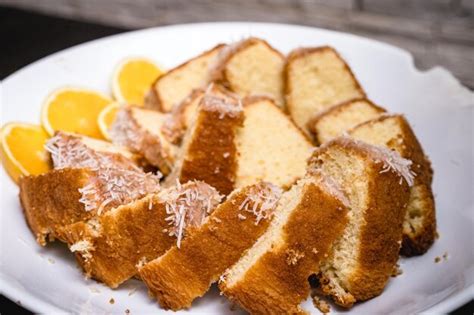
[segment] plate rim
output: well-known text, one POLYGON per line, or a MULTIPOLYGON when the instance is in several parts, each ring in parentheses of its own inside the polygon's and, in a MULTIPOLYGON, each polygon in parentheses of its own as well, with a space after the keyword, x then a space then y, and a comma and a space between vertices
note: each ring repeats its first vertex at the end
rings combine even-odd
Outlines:
MULTIPOLYGON (((423 74, 438 69, 445 69, 439 66, 435 66, 429 69, 423 70, 418 69, 414 63, 414 58, 412 54, 406 50, 388 43, 365 37, 349 33, 323 28, 295 24, 242 21, 232 21, 230 22, 214 22, 192 23, 184 23, 152 27, 127 31, 112 35, 106 36, 78 44, 72 46, 45 56, 22 67, 9 75, 0 81, 0 93, 3 86, 8 83, 11 79, 21 74, 37 64, 67 53, 72 50, 97 43, 101 41, 114 40, 133 35, 167 29, 171 32, 175 29, 180 28, 190 28, 207 26, 212 27, 224 26, 253 27, 272 26, 292 28, 304 30, 315 30, 364 41, 392 51, 397 53, 407 61, 412 69, 419 74, 423 74)), ((22 302, 20 306, 34 312, 45 313, 67 313, 67 311, 54 304, 49 303, 39 298, 28 290, 20 288, 13 283, 15 279, 3 272, 2 268, 0 268, 0 293, 13 302, 18 301, 22 302)), ((421 312, 422 314, 433 313, 445 313, 450 312, 465 304, 470 300, 474 299, 474 284, 467 284, 464 288, 433 305, 421 312)), ((445 70, 444 72, 455 80, 460 86, 465 87, 462 83, 449 72, 445 70)))

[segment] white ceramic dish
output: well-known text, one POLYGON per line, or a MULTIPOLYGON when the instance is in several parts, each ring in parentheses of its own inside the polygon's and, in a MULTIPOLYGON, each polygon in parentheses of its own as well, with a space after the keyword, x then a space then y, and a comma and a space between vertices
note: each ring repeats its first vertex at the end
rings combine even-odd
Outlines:
MULTIPOLYGON (((383 295, 354 307, 350 313, 384 313, 449 312, 472 298, 474 289, 473 218, 473 125, 474 94, 459 84, 453 76, 444 69, 437 68, 422 73, 413 66, 412 56, 401 49, 371 40, 337 32, 305 27, 274 24, 246 23, 211 23, 156 28, 128 33, 97 40, 54 54, 20 70, 3 81, 1 85, 1 124, 11 121, 39 122, 40 105, 50 91, 63 85, 84 86, 110 93, 110 77, 116 64, 127 56, 146 56, 169 68, 220 42, 230 42, 250 35, 264 38, 284 53, 298 46, 332 45, 337 48, 350 65, 372 100, 394 112, 404 113, 412 124, 425 150, 432 160, 435 173, 434 181, 440 238, 425 256, 401 260, 402 275, 390 281, 383 295), (448 259, 435 264, 435 257, 440 256, 448 252, 448 259)), ((65 246, 54 244, 42 248, 36 244, 25 223, 18 200, 18 188, 8 177, 2 168, 0 176, 1 189, 0 234, 1 247, 0 264, 1 293, 31 310, 42 313, 114 313, 123 314, 127 308, 134 314, 157 313, 163 311, 147 296, 145 286, 137 280, 129 281, 119 289, 113 290, 91 280, 85 280, 76 266, 74 259, 65 246), (108 303, 113 297, 115 304, 108 303)), ((230 313, 228 304, 215 287, 209 294, 195 302, 190 313, 207 314, 230 313)), ((303 306, 311 312, 318 313, 309 300, 303 306)), ((333 307, 333 312, 341 311, 333 307)))

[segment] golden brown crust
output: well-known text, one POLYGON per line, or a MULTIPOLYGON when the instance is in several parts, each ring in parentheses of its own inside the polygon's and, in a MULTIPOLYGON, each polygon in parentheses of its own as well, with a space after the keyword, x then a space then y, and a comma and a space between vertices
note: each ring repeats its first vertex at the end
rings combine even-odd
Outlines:
POLYGON ((287 109, 291 113, 293 105, 288 96, 292 93, 292 89, 291 82, 289 79, 289 75, 291 64, 294 60, 305 57, 310 54, 315 53, 327 51, 332 51, 341 62, 343 63, 346 70, 350 75, 357 90, 361 93, 362 97, 366 97, 366 94, 362 87, 356 78, 354 74, 349 66, 336 50, 332 47, 328 46, 321 46, 319 47, 298 48, 292 51, 287 55, 283 73, 284 85, 285 89, 284 93, 286 100, 287 109))
POLYGON ((114 209, 99 217, 88 222, 80 222, 61 228, 59 233, 73 251, 74 245, 82 241, 88 242, 89 249, 85 251, 76 250, 76 258, 86 275, 104 283, 113 289, 126 280, 137 274, 137 264, 152 260, 161 255, 176 242, 176 238, 162 231, 168 227, 168 222, 164 219, 170 215, 166 213, 165 204, 160 202, 156 196, 151 195, 132 203, 114 209))
MULTIPOLYGON (((401 134, 384 145, 395 150, 403 157, 413 162, 412 169, 416 174, 414 186, 416 186, 411 188, 412 192, 407 210, 410 212, 411 204, 415 202, 421 204, 420 208, 424 209, 422 216, 422 229, 405 229, 402 243, 401 254, 405 256, 412 256, 424 254, 431 246, 437 237, 436 226, 435 204, 431 187, 433 172, 430 161, 425 155, 421 146, 407 120, 401 115, 382 115, 381 117, 368 121, 357 126, 350 130, 349 134, 354 133, 360 128, 369 125, 380 123, 390 119, 395 119, 398 125, 401 129, 401 134), (421 197, 414 196, 414 189, 420 191, 421 197), (413 198, 417 198, 419 200, 412 200, 413 198), (402 142, 400 146, 400 139, 402 142)), ((420 211, 413 209, 416 214, 420 211)))
POLYGON ((243 112, 230 115, 220 112, 222 111, 209 110, 201 106, 205 99, 203 99, 196 119, 192 137, 185 153, 184 159, 179 172, 179 179, 182 183, 194 179, 203 181, 214 187, 221 193, 227 195, 234 189, 234 185, 237 166, 237 151, 235 141, 236 129, 243 124, 243 112))
POLYGON ((310 161, 324 161, 326 151, 335 147, 353 156, 359 156, 365 163, 364 167, 368 183, 368 202, 363 215, 364 224, 359 229, 359 244, 357 257, 353 257, 357 262, 357 266, 345 284, 350 297, 336 295, 322 277, 321 285, 324 292, 332 296, 339 305, 346 307, 351 307, 354 301, 350 295, 357 301, 366 300, 381 294, 390 276, 397 261, 402 237, 402 226, 409 197, 409 186, 399 175, 391 171, 386 171, 384 165, 371 149, 369 145, 346 138, 337 138, 325 144, 316 151, 310 161))
POLYGON ((262 39, 253 37, 246 38, 248 39, 240 41, 228 46, 220 52, 220 55, 214 67, 211 71, 211 80, 216 83, 220 84, 231 91, 235 91, 234 90, 231 83, 228 78, 227 72, 227 68, 226 68, 228 64, 234 56, 251 46, 258 44, 263 44, 269 49, 277 54, 284 60, 284 55, 273 47, 266 41, 262 39))
POLYGON ((150 296, 156 298, 161 306, 166 309, 177 310, 190 307, 193 300, 203 295, 225 270, 238 260, 244 251, 249 248, 266 229, 269 223, 267 219, 263 219, 256 225, 254 215, 246 214, 247 218, 243 220, 237 216, 242 212, 239 208, 244 201, 249 191, 249 186, 233 194, 211 214, 205 223, 198 229, 191 231, 187 237, 183 240, 179 249, 175 245, 165 255, 147 264, 139 270, 140 276, 149 289, 150 296))
POLYGON ((334 241, 341 236, 347 221, 347 209, 342 202, 335 198, 313 183, 306 185, 302 194, 301 201, 291 214, 284 227, 284 239, 277 249, 267 252, 250 267, 240 281, 231 287, 227 287, 225 281, 221 282, 219 286, 223 293, 232 301, 236 302, 251 314, 299 314, 304 312, 299 305, 310 294, 309 276, 319 272, 319 264, 330 252, 334 241))
POLYGON ((333 106, 326 109, 318 113, 312 118, 308 121, 307 126, 308 130, 313 134, 314 138, 318 140, 319 144, 321 144, 321 141, 319 141, 316 126, 321 119, 327 115, 332 115, 342 111, 348 106, 349 106, 353 103, 363 101, 369 104, 370 106, 381 114, 387 111, 385 109, 375 104, 367 98, 354 98, 356 99, 349 100, 333 106))
POLYGON ((149 92, 154 94, 149 96, 149 102, 152 109, 156 109, 162 112, 167 112, 172 109, 165 109, 163 105, 163 101, 158 90, 157 91, 156 85, 168 75, 174 72, 179 70, 184 67, 191 62, 206 55, 211 54, 217 50, 219 50, 226 46, 225 44, 219 44, 214 47, 202 53, 197 56, 192 58, 170 70, 166 73, 158 78, 152 85, 152 90, 149 92))
POLYGON ((402 236, 402 227, 409 195, 408 185, 404 181, 400 185, 400 177, 391 172, 382 172, 384 166, 380 163, 370 165, 369 186, 370 198, 364 218, 366 223, 361 230, 358 260, 360 266, 353 274, 349 281, 350 285, 349 289, 352 295, 359 301, 363 301, 381 294, 397 262, 402 236))
POLYGON ((53 241, 57 236, 57 231, 58 227, 69 224, 88 219, 95 215, 95 211, 86 211, 84 205, 78 201, 81 197, 79 190, 87 184, 89 179, 94 173, 85 169, 60 169, 51 171, 42 175, 21 177, 19 182, 20 194, 20 200, 25 216, 27 222, 37 241, 40 245, 44 246, 48 240, 53 241))

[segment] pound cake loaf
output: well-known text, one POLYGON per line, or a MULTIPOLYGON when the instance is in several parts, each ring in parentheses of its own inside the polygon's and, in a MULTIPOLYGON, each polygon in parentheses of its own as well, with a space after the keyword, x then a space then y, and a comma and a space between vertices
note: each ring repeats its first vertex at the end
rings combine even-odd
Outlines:
POLYGON ((224 271, 238 260, 241 256, 264 232, 273 216, 273 212, 281 193, 281 189, 271 184, 262 182, 257 184, 238 189, 228 196, 227 200, 216 208, 201 227, 193 230, 182 242, 180 246, 174 246, 162 256, 144 265, 139 271, 140 276, 147 286, 151 297, 156 298, 161 306, 166 309, 177 310, 190 307, 193 300, 205 294, 209 289, 212 283, 217 281, 224 271))
POLYGON ((157 194, 151 194, 139 200, 113 209, 99 217, 93 218, 86 222, 79 222, 59 229, 60 237, 68 243, 70 250, 76 254, 76 258, 86 275, 104 283, 114 289, 123 282, 137 274, 137 267, 160 256, 175 243, 181 241, 187 227, 199 226, 222 198, 214 188, 202 182, 190 182, 161 191, 157 194))
POLYGON ((161 130, 165 120, 165 114, 155 111, 132 106, 122 106, 119 110, 114 121, 109 130, 111 139, 114 144, 126 147, 132 151, 143 156, 146 161, 151 165, 158 167, 163 174, 168 174, 171 170, 175 157, 177 148, 164 136, 161 130))
POLYGON ((170 70, 165 74, 157 79, 150 90, 145 100, 145 106, 149 108, 165 112, 171 111, 173 107, 183 101, 194 89, 206 87, 210 81, 210 67, 214 64, 219 53, 226 45, 221 44, 205 52, 170 70))
POLYGON ((434 198, 431 187, 433 173, 430 161, 424 153, 422 148, 408 122, 402 115, 383 115, 378 118, 363 123, 348 131, 349 136, 366 142, 375 145, 384 146, 396 151, 404 158, 413 161, 412 169, 416 175, 413 187, 410 190, 410 196, 403 226, 403 238, 401 254, 407 256, 421 255, 429 249, 435 240, 437 235, 436 228, 436 219, 434 198))
POLYGON ((279 106, 284 107, 283 89, 284 91, 283 70, 285 60, 283 55, 265 41, 261 39, 251 37, 224 48, 220 52, 211 74, 213 81, 218 83, 242 97, 254 95, 263 95, 271 97, 279 106))
POLYGON ((398 153, 382 147, 378 147, 346 137, 340 137, 328 142, 317 149, 309 161, 309 172, 317 172, 333 178, 349 199, 349 220, 342 237, 336 241, 332 255, 321 266, 319 277, 322 292, 332 297, 336 303, 344 307, 351 307, 354 302, 366 300, 376 296, 382 292, 396 265, 402 239, 403 222, 409 197, 409 188, 413 183, 413 174, 410 169, 411 161, 403 159, 398 153))
POLYGON ((281 109, 268 97, 248 97, 243 100, 245 119, 242 127, 238 129, 236 139, 238 155, 237 164, 236 187, 241 187, 255 183, 261 180, 270 182, 281 187, 288 188, 305 174, 307 159, 311 156, 313 145, 301 131, 281 109))
POLYGON ((202 98, 183 139, 181 147, 172 172, 165 180, 165 186, 172 185, 177 179, 182 182, 195 179, 204 181, 217 189, 221 194, 228 195, 234 188, 237 161, 237 153, 235 139, 237 128, 243 124, 244 115, 240 100, 229 94, 222 93, 211 86, 202 98))
POLYGON ((347 64, 345 62, 333 48, 326 46, 313 48, 302 48, 294 50, 287 57, 285 69, 286 91, 285 91, 288 110, 296 124, 304 130, 309 132, 307 125, 309 120, 322 111, 333 106, 352 99, 365 97, 365 93, 347 64))
POLYGON ((300 306, 300 303, 308 297, 310 291, 309 276, 319 273, 319 264, 331 254, 333 243, 341 237, 348 220, 347 215, 348 200, 331 180, 319 174, 315 174, 301 180, 282 196, 275 211, 275 217, 266 231, 238 262, 228 269, 219 282, 219 287, 224 295, 247 311, 251 314, 307 314, 300 306))
POLYGON ((385 110, 371 102, 370 100, 364 98, 360 99, 354 99, 329 108, 319 113, 309 121, 307 126, 313 135, 316 141, 320 144, 324 143, 332 139, 342 135, 346 131, 355 126, 366 121, 373 119, 383 114, 385 110))
POLYGON ((41 175, 23 177, 20 181, 20 198, 28 224, 41 245, 45 245, 48 240, 54 240, 57 236, 57 227, 88 219, 117 206, 128 203, 160 189, 159 181, 160 177, 150 173, 146 173, 136 165, 132 155, 129 151, 102 141, 67 133, 59 132, 47 142, 46 149, 50 152, 55 170, 41 175))

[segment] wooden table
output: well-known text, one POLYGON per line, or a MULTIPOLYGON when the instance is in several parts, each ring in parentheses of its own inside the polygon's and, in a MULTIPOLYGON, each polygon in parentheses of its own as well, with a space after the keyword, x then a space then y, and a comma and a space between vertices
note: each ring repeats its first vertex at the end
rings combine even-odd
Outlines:
POLYGON ((393 44, 406 49, 414 55, 416 65, 423 70, 440 64, 449 70, 468 87, 474 88, 474 0, 313 0, 129 0, 80 0, 0 0, 0 4, 25 8, 68 18, 104 24, 125 29, 134 29, 161 25, 196 22, 221 21, 260 21, 299 24, 325 28, 357 34, 393 44))

